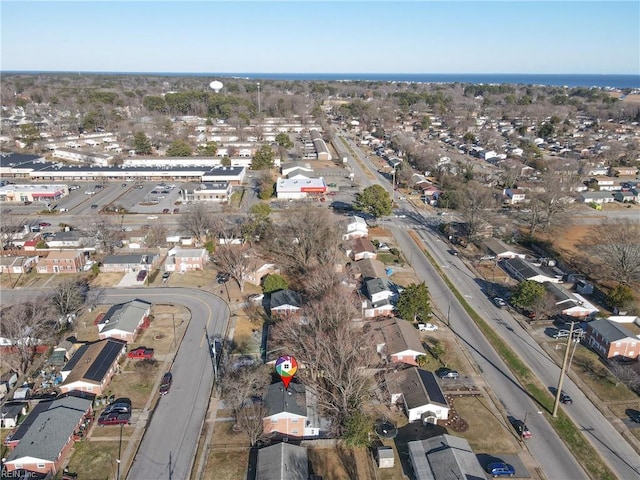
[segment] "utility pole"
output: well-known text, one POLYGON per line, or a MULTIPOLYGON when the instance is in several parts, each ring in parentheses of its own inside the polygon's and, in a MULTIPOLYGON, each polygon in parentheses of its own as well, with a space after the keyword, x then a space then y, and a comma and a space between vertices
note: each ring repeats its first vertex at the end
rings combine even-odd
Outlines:
POLYGON ((567 369, 570 347, 573 340, 573 335, 574 323, 572 320, 571 324, 566 348, 557 388, 553 409, 552 414, 553 418, 557 417, 557 412, 560 401, 561 394, 564 378, 565 373, 567 369))
POLYGON ((257 86, 257 92, 258 108, 258 112, 260 115, 261 111, 261 106, 260 89, 260 84, 258 81, 257 86))

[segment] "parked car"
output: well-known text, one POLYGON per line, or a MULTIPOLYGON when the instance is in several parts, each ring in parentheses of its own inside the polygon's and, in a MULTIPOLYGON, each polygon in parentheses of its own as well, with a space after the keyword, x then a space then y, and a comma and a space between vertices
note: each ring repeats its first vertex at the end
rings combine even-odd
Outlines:
POLYGON ((629 416, 630 420, 636 423, 640 423, 640 411, 636 410, 631 410, 630 408, 627 412, 628 416, 629 416))
POLYGON ((172 376, 171 372, 168 372, 163 375, 159 390, 160 395, 164 395, 168 393, 170 389, 172 382, 172 376))
POLYGON ((459 253, 458 252, 456 249, 449 249, 449 253, 454 256, 458 256, 459 253))
POLYGON ((98 425, 102 426, 111 425, 122 425, 130 423, 131 413, 113 413, 109 413, 106 415, 101 415, 98 419, 98 425))
POLYGON ((533 435, 528 428, 525 423, 521 420, 513 419, 512 424, 514 427, 519 436, 524 439, 528 439, 532 437, 533 435))
POLYGON ((154 349, 149 349, 145 347, 139 347, 132 350, 127 354, 128 358, 133 359, 149 359, 153 358, 154 354, 154 349))
POLYGON ((218 284, 222 284, 228 282, 230 279, 230 274, 228 273, 218 273, 217 276, 217 282, 218 284))
POLYGON ((39 226, 45 228, 43 227, 47 227, 51 226, 51 224, 47 222, 41 222, 40 221, 39 226))
POLYGON ((162 213, 165 214, 167 214, 171 211, 167 208, 164 208, 162 213))
POLYGON ((96 204, 92 204, 91 207, 91 209, 97 209, 98 207, 98 205, 96 204))
POLYGON ((123 183, 122 186, 122 187, 126 187, 127 185, 127 183, 123 183))
POLYGON ((115 401, 108 405, 102 413, 101 416, 105 416, 109 414, 116 413, 131 413, 131 403, 130 399, 126 398, 122 398, 115 401))
POLYGON ((156 194, 160 193, 156 190, 152 190, 150 193, 155 195, 156 194))
POLYGON ((144 281, 147 275, 147 270, 140 270, 137 275, 137 281, 140 281, 138 282, 144 281))
POLYGON ((69 190, 77 190, 81 188, 80 185, 71 185, 69 188, 69 190))
POLYGON ((421 331, 433 332, 438 330, 437 326, 431 323, 419 323, 417 328, 421 331))
POLYGON ((156 215, 151 215, 147 217, 147 219, 152 220, 157 220, 158 218, 158 216, 156 215))
POLYGON ((170 276, 170 272, 164 272, 162 276, 163 283, 164 282, 166 282, 170 276))
POLYGON ((455 379, 459 378, 459 372, 456 371, 445 367, 441 367, 435 372, 438 377, 443 379, 446 378, 455 379))
POLYGON ((173 210, 173 214, 175 214, 179 213, 180 209, 178 208, 174 208, 173 210))
POLYGON ((507 304, 505 300, 500 297, 494 297, 493 300, 494 303, 497 307, 502 308, 507 306, 507 304))
POLYGON ((511 477, 515 474, 515 470, 513 466, 509 464, 502 462, 493 462, 488 464, 486 468, 487 473, 491 474, 494 477, 507 476, 511 477))
POLYGON ((142 185, 136 185, 135 188, 138 189, 142 189, 145 187, 142 185))

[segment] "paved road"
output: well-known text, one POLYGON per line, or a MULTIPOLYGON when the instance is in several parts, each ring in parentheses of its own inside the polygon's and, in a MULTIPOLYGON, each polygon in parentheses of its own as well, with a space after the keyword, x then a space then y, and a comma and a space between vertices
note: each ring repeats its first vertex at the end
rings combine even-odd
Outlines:
MULTIPOLYGON (((525 362, 546 386, 556 385, 560 370, 523 328, 505 311, 496 308, 483 292, 475 277, 459 258, 451 256, 447 251, 450 246, 428 227, 440 220, 435 216, 428 216, 415 210, 408 202, 400 201, 400 208, 407 211, 407 219, 395 219, 385 225, 392 231, 400 247, 412 264, 419 278, 425 280, 429 286, 434 304, 441 312, 449 312, 452 329, 466 345, 467 349, 509 414, 522 420, 526 414, 528 427, 534 432, 534 437, 527 442, 530 451, 548 478, 576 479, 586 477, 584 472, 538 409, 515 380, 471 319, 424 256, 419 251, 405 229, 392 227, 396 222, 405 227, 414 223, 428 228, 417 231, 438 263, 476 311, 495 326, 500 334, 520 355, 525 362)), ((622 436, 569 379, 565 379, 564 389, 575 399, 571 407, 562 407, 621 479, 640 479, 640 458, 622 436)), ((389 182, 383 178, 378 182, 389 189, 389 182)), ((365 166, 373 172, 375 168, 369 163, 365 166)), ((357 146, 351 145, 358 152, 357 146)))
MULTIPOLYGON (((138 298, 157 304, 175 304, 184 306, 191 311, 191 320, 172 366, 173 382, 170 392, 160 399, 152 415, 128 476, 132 480, 181 479, 189 478, 213 385, 213 366, 205 334, 205 326, 210 335, 226 335, 230 313, 225 302, 218 297, 200 290, 165 287, 151 288, 103 289, 96 303, 103 304, 115 304, 138 298)), ((26 290, 2 291, 3 304, 29 297, 35 292, 26 290)))

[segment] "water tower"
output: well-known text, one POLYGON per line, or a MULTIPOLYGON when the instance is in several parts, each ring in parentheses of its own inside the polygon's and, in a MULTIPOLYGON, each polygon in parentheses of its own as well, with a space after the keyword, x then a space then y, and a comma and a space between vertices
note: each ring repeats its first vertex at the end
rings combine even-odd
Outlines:
POLYGON ((215 93, 219 93, 219 92, 223 87, 223 83, 219 81, 215 80, 217 81, 212 81, 209 85, 212 90, 214 90, 215 93))

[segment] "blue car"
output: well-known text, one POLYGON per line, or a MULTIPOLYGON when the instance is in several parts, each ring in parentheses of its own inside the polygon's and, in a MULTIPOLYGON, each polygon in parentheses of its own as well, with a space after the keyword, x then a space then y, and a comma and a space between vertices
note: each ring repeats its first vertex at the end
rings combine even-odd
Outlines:
POLYGON ((509 464, 502 462, 494 462, 487 465, 486 471, 494 477, 508 476, 510 477, 515 474, 515 470, 513 466, 509 464))

